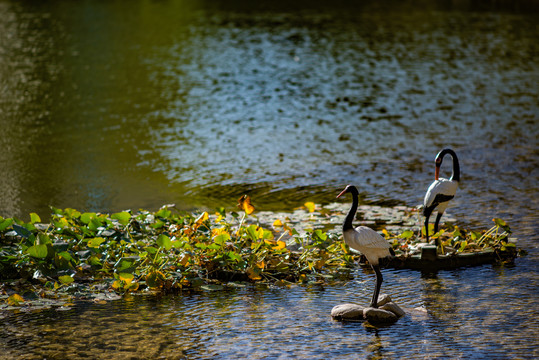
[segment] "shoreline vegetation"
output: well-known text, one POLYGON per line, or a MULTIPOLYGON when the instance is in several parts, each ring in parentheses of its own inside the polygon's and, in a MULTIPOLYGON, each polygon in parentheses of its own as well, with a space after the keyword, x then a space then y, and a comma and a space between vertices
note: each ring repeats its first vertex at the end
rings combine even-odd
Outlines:
MULTIPOLYGON (((349 204, 330 204, 323 207, 310 202, 292 212, 256 212, 248 196, 244 195, 238 200, 239 212, 219 208, 215 212, 188 213, 177 211, 172 204, 153 212, 144 210, 107 214, 52 208, 51 223, 43 224, 38 214, 30 213, 30 222, 0 217, 0 310, 31 310, 54 307, 67 310, 75 301, 86 300, 98 303, 118 299, 127 294, 160 293, 199 290, 214 291, 253 283, 268 286, 315 285, 349 280, 356 265, 366 266, 364 258, 347 247, 342 240, 341 226, 349 204)), ((386 267, 415 268, 421 270, 433 270, 432 264, 441 264, 440 268, 487 263, 511 264, 517 256, 524 255, 524 251, 517 248, 508 225, 502 219, 493 219, 494 225, 489 230, 474 231, 462 229, 448 221, 432 239, 439 238, 442 245, 437 260, 426 263, 420 258, 424 244, 418 209, 403 206, 389 207, 363 205, 358 208, 357 225, 367 225, 380 232, 393 247, 396 257, 387 263, 386 267), (460 257, 469 259, 464 263, 456 261, 460 257)))

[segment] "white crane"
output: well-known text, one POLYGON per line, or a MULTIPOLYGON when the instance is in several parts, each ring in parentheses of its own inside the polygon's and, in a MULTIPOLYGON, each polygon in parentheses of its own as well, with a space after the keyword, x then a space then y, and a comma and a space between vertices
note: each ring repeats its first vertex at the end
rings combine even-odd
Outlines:
POLYGON ((388 241, 375 231, 368 227, 360 226, 354 229, 352 223, 358 207, 358 191, 356 187, 352 185, 348 185, 337 197, 338 198, 346 193, 351 193, 353 202, 343 224, 343 237, 345 242, 349 247, 358 251, 365 255, 376 275, 376 284, 370 306, 375 308, 377 307, 379 291, 383 280, 379 265, 379 260, 394 254, 388 241))
MULTIPOLYGON (((438 228, 439 222, 451 199, 453 199, 456 193, 460 179, 460 169, 458 159, 456 153, 450 149, 444 149, 438 153, 435 159, 435 179, 429 187, 425 196, 424 201, 423 214, 425 217, 425 223, 426 241, 429 242, 429 234, 428 225, 431 214, 437 210, 437 214, 434 226, 434 233, 438 233, 438 228), (453 161, 452 174, 449 179, 439 178, 439 174, 443 159, 446 154, 450 154, 453 161)), ((437 247, 439 244, 438 237, 435 241, 437 247)))

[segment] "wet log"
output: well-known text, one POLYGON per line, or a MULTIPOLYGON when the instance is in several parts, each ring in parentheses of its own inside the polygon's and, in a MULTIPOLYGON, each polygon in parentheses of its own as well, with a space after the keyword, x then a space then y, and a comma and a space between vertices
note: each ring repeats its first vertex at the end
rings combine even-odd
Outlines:
POLYGON ((410 269, 426 271, 434 271, 446 269, 453 269, 463 267, 474 266, 494 263, 499 259, 496 252, 493 250, 489 250, 467 253, 460 253, 445 255, 433 255, 430 248, 418 255, 402 256, 398 256, 392 259, 387 265, 387 267, 403 269, 410 269))

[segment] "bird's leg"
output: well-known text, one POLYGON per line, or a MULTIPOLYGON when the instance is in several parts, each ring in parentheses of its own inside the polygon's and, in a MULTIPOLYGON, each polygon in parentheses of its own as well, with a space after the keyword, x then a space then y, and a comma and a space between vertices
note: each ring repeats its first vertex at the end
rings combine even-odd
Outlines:
POLYGON ((435 233, 438 232, 438 228, 440 220, 443 214, 444 213, 438 213, 435 221, 434 227, 434 231, 435 233))
POLYGON ((426 242, 428 245, 429 241, 429 229, 429 220, 430 214, 426 216, 425 217, 425 222, 424 222, 426 237, 426 242))
MULTIPOLYGON (((443 214, 443 212, 441 213, 438 212, 436 218, 434 226, 434 233, 437 233, 438 231, 439 223, 441 218, 443 214)), ((439 244, 439 239, 437 238, 436 237, 435 242, 436 246, 440 245, 439 244)))
POLYGON ((371 302, 370 306, 374 308, 377 308, 378 299, 379 293, 383 279, 383 277, 378 264, 376 265, 371 265, 371 266, 375 272, 376 276, 376 283, 375 288, 371 302))

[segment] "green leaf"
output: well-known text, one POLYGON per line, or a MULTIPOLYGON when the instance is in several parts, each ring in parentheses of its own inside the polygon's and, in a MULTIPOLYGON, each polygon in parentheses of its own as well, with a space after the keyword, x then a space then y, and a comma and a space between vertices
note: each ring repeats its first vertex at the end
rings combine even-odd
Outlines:
POLYGON ((33 224, 36 223, 40 223, 41 221, 40 216, 35 213, 30 213, 30 220, 31 218, 30 222, 33 224))
POLYGON ((226 209, 223 207, 219 207, 217 209, 216 207, 216 211, 223 217, 226 217, 226 209))
POLYGON ((254 225, 250 225, 250 226, 246 228, 246 231, 251 240, 255 241, 263 237, 263 230, 259 231, 257 230, 259 229, 258 226, 254 225))
POLYGON ((125 258, 120 258, 122 259, 118 260, 114 266, 117 272, 120 273, 130 271, 134 271, 134 267, 133 266, 135 262, 133 259, 125 258))
POLYGON ((227 253, 228 256, 231 260, 239 262, 242 260, 242 257, 238 254, 232 251, 231 251, 227 253))
POLYGON ((96 213, 83 213, 80 217, 81 221, 85 224, 89 224, 91 220, 96 218, 96 213))
POLYGON ((74 281, 73 277, 72 277, 68 275, 61 275, 63 276, 59 276, 58 279, 62 284, 69 284, 73 282, 74 281))
POLYGON ((37 239, 36 244, 43 245, 52 244, 52 242, 47 234, 41 233, 40 232, 37 236, 37 239))
POLYGON ((497 226, 502 227, 506 226, 506 222, 503 220, 499 218, 494 218, 493 220, 497 226))
POLYGON ((87 246, 93 248, 98 248, 102 243, 106 241, 104 238, 100 237, 96 237, 89 240, 87 246))
POLYGON ((415 233, 411 230, 406 230, 400 234, 399 237, 403 239, 407 239, 411 238, 414 234, 415 233))
POLYGON ((13 224, 13 219, 11 218, 7 218, 0 222, 0 231, 4 231, 10 226, 13 224))
POLYGON ((481 236, 482 236, 480 232, 471 231, 470 233, 470 237, 472 241, 475 241, 481 238, 481 236))
POLYGON ((50 208, 52 212, 53 215, 63 215, 64 213, 64 211, 58 208, 51 206, 50 207, 50 208))
POLYGON ((158 245, 168 251, 169 250, 170 250, 172 246, 171 241, 169 237, 163 234, 161 234, 157 239, 156 241, 158 245))
POLYGON ((96 266, 100 267, 102 264, 98 256, 99 255, 93 254, 85 261, 92 266, 96 266))
POLYGON ((318 229, 314 231, 314 234, 320 239, 324 241, 327 240, 327 234, 321 230, 319 229, 318 229))
POLYGON ((88 229, 92 230, 93 231, 97 231, 100 226, 101 228, 102 224, 97 218, 94 218, 90 220, 88 224, 88 229))
POLYGON ((177 249, 180 249, 184 247, 185 246, 185 242, 180 240, 174 240, 176 241, 171 241, 172 248, 173 247, 177 249))
POLYGON ((115 219, 119 221, 123 226, 127 225, 131 219, 131 214, 127 212, 124 211, 124 212, 115 213, 111 215, 111 219, 115 219))
POLYGON ((73 259, 73 258, 69 252, 65 251, 58 253, 58 256, 68 261, 72 261, 73 259))
POLYGON ((162 228, 165 224, 164 222, 158 219, 156 219, 155 223, 154 223, 150 225, 152 228, 157 229, 162 228))
POLYGON ((153 288, 161 286, 163 278, 163 274, 161 272, 157 271, 153 271, 146 275, 146 283, 149 287, 153 288))
POLYGON ((155 254, 158 250, 157 248, 150 246, 149 246, 145 248, 146 251, 151 254, 155 254))
POLYGON ((163 208, 159 210, 155 215, 159 217, 166 218, 164 219, 169 219, 171 215, 171 211, 167 208, 163 208))
POLYGON ((119 279, 127 283, 127 284, 131 283, 134 279, 134 275, 130 273, 119 273, 119 279))
POLYGON ((46 245, 35 245, 30 247, 25 251, 31 256, 37 258, 46 258, 48 253, 48 249, 46 245))
POLYGON ((81 213, 78 211, 74 209, 70 208, 66 208, 64 211, 64 214, 68 217, 72 219, 80 218, 81 217, 81 213))
POLYGON ((226 233, 224 233, 215 237, 214 240, 215 243, 221 245, 225 243, 225 242, 230 240, 230 234, 226 233))
POLYGON ((68 223, 67 219, 62 217, 63 218, 58 218, 57 220, 53 220, 53 223, 56 228, 64 229, 68 227, 69 227, 69 223, 68 223))
POLYGON ((263 234, 262 238, 265 239, 273 239, 274 237, 273 233, 270 231, 266 229, 263 230, 263 234))

